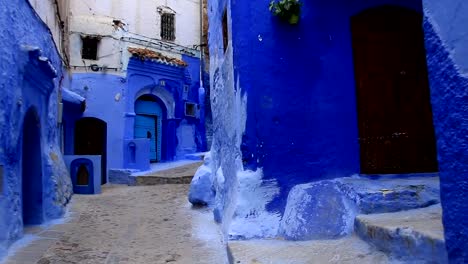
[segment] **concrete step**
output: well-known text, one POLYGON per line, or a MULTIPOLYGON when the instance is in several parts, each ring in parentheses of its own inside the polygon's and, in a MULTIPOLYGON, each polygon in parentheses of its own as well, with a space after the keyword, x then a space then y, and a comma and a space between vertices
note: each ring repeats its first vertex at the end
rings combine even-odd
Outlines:
POLYGON ((388 256, 381 252, 376 250, 367 243, 355 236, 349 236, 340 239, 332 240, 295 241, 273 240, 264 240, 228 241, 228 250, 231 258, 230 263, 259 264, 316 264, 331 263, 350 264, 354 263, 365 264, 381 264, 390 263, 388 256))
POLYGON ((378 249, 386 252, 389 256, 398 260, 410 263, 447 263, 447 254, 445 249, 445 245, 443 227, 441 218, 442 212, 440 204, 424 208, 398 212, 366 215, 358 215, 355 220, 355 233, 360 237, 378 249))
POLYGON ((190 184, 191 181, 197 170, 203 163, 202 161, 180 166, 173 168, 150 173, 143 175, 129 176, 129 185, 134 185, 138 186, 149 185, 172 184, 190 184))

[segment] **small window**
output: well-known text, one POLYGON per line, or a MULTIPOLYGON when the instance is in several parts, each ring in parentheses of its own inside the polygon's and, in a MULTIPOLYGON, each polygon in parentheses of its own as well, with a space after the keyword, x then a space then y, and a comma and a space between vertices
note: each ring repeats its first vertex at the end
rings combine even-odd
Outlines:
POLYGON ((228 45, 228 30, 227 15, 227 11, 225 10, 223 15, 222 22, 222 26, 223 42, 223 46, 224 52, 226 52, 228 45))
POLYGON ((163 87, 163 86, 167 85, 166 84, 165 80, 160 80, 159 83, 159 85, 163 87))
POLYGON ((96 37, 92 37, 88 36, 86 37, 82 37, 82 50, 81 55, 82 53, 82 59, 97 60, 97 52, 98 46, 100 39, 96 37))
POLYGON ((189 91, 189 86, 188 85, 184 85, 184 93, 188 93, 189 91))
POLYGON ((195 117, 196 115, 196 104, 192 103, 186 103, 185 106, 185 114, 186 116, 190 116, 195 117))
POLYGON ((166 13, 162 13, 161 16, 161 38, 162 40, 173 41, 175 40, 175 16, 174 14, 166 13))

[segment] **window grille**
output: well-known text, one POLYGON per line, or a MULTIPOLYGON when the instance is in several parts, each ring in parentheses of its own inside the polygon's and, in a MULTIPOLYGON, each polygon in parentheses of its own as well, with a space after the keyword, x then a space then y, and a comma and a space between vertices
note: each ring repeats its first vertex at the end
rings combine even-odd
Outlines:
POLYGON ((162 14, 161 15, 161 39, 169 41, 174 41, 175 39, 175 15, 173 14, 168 13, 164 13, 162 14))

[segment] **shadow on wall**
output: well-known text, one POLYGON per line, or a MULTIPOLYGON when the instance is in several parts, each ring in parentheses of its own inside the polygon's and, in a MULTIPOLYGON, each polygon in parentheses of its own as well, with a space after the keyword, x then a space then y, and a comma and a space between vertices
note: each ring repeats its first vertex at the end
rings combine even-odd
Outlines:
POLYGON ((35 108, 31 107, 27 112, 24 119, 23 130, 22 155, 22 205, 23 225, 30 225, 41 224, 44 218, 43 213, 43 197, 42 166, 40 134, 40 120, 35 108))

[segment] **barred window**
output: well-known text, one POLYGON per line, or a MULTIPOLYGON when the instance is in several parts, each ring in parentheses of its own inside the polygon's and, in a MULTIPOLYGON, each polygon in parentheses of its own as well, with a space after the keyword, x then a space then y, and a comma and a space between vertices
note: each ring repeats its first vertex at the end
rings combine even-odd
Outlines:
POLYGON ((170 41, 174 41, 175 39, 175 15, 173 14, 168 13, 165 13, 161 14, 161 38, 164 40, 170 41))

